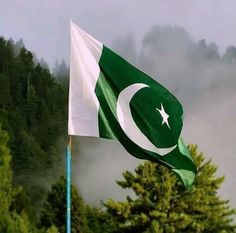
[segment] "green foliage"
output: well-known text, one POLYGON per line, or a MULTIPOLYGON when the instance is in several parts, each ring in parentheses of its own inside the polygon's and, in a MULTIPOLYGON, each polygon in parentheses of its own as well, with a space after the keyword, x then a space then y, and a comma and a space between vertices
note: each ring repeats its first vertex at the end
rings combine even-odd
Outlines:
POLYGON ((57 59, 55 65, 55 66, 53 70, 53 74, 54 74, 57 80, 65 84, 65 85, 69 85, 68 84, 69 68, 67 66, 64 60, 59 64, 58 63, 57 59))
POLYGON ((224 179, 223 177, 217 178, 215 175, 217 169, 210 161, 204 162, 204 155, 197 153, 197 146, 190 146, 189 150, 198 168, 198 173, 194 184, 192 190, 186 190, 171 171, 161 165, 149 162, 139 165, 134 174, 127 171, 123 173, 124 180, 117 183, 123 188, 132 189, 136 195, 136 198, 127 197, 127 201, 120 202, 109 200, 105 203, 108 213, 112 216, 115 223, 119 225, 116 232, 156 232, 160 233, 183 232, 193 233, 202 232, 211 233, 235 232, 236 228, 232 223, 232 218, 235 211, 229 208, 228 201, 224 201, 218 196, 217 192, 224 179))
POLYGON ((41 206, 49 185, 58 178, 61 171, 59 153, 62 149, 58 146, 60 142, 65 141, 67 112, 67 86, 56 81, 47 68, 42 67, 39 63, 35 64, 33 54, 25 48, 22 40, 14 44, 12 40, 7 41, 0 37, 0 122, 3 128, 9 132, 9 146, 11 150, 14 174, 13 178, 14 182, 24 187, 32 202, 35 210, 41 206), (52 177, 51 173, 54 166, 58 169, 52 173, 56 174, 52 177), (42 181, 45 177, 49 177, 47 183, 42 181))
POLYGON ((59 233, 58 229, 54 226, 50 227, 46 232, 47 233, 59 233))
MULTIPOLYGON (((48 187, 57 179, 62 170, 59 154, 62 149, 60 145, 65 145, 67 113, 67 95, 68 69, 65 63, 57 64, 54 70, 55 77, 50 73, 45 62, 38 63, 32 53, 25 48, 22 40, 14 44, 12 40, 7 41, 0 37, 0 123, 2 127, 8 134, 0 128, 0 233, 64 233, 66 220, 65 179, 61 178, 52 188, 48 195, 40 216, 41 230, 36 229, 34 222, 38 219, 34 212, 39 211, 48 191, 48 187)), ((223 181, 222 177, 215 177, 216 167, 212 165, 210 161, 204 162, 203 155, 197 153, 196 147, 190 146, 190 151, 198 167, 198 174, 192 190, 185 190, 174 174, 163 166, 149 162, 139 166, 134 173, 124 172, 124 180, 117 183, 122 187, 132 189, 136 195, 136 198, 127 197, 127 201, 121 202, 110 200, 105 203, 106 210, 84 206, 83 201, 74 187, 72 187, 72 232, 94 233, 129 232, 156 232, 160 233, 183 232, 189 232, 225 233, 236 232, 231 220, 234 213, 229 207, 228 202, 223 200, 217 195, 217 191, 223 181)), ((200 41, 198 47, 200 59, 219 59, 217 48, 213 45, 207 45, 204 41, 200 41)), ((235 47, 229 47, 223 57, 223 60, 228 63, 233 63, 236 52, 235 47)))
MULTIPOLYGON (((60 233, 65 233, 66 221, 66 181, 64 177, 61 177, 57 183, 52 186, 51 192, 49 192, 40 217, 40 222, 41 226, 47 227, 56 226, 60 233)), ((72 228, 71 233, 87 233, 87 228, 84 210, 84 204, 82 199, 79 195, 77 191, 74 186, 71 186, 71 197, 72 201, 71 208, 72 223, 71 224, 72 228)))
POLYGON ((27 214, 25 213, 23 208, 16 208, 17 197, 22 194, 22 189, 19 187, 13 187, 12 182, 12 174, 10 162, 11 160, 10 150, 7 148, 7 144, 8 138, 7 133, 3 131, 0 126, 0 185, 0 232, 9 233, 35 233, 37 232, 35 227, 30 221, 27 214))
POLYGON ((88 226, 89 230, 89 232, 94 233, 110 233, 114 232, 117 227, 117 224, 114 223, 110 215, 105 211, 99 208, 91 207, 87 205, 85 209, 85 213, 88 226))

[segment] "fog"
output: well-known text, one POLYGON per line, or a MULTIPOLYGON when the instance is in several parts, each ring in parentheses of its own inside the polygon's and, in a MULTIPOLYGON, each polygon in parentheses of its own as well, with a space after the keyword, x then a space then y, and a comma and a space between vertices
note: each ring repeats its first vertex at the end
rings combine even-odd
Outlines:
MULTIPOLYGON (((231 200, 232 206, 236 207, 236 190, 235 169, 235 153, 233 148, 236 138, 236 128, 235 124, 236 114, 236 68, 235 64, 236 54, 232 53, 235 49, 232 47, 220 54, 216 43, 208 43, 204 40, 195 40, 183 28, 166 26, 152 26, 143 38, 142 45, 138 50, 135 44, 135 40, 130 32, 124 37, 115 39, 112 45, 113 49, 165 86, 176 95, 183 105, 185 114, 184 117, 184 125, 182 134, 186 143, 198 144, 199 152, 203 152, 208 159, 211 158, 214 164, 218 165, 218 171, 217 175, 225 175, 226 179, 219 193, 225 198, 231 200)), ((119 143, 115 141, 81 137, 74 140, 74 179, 86 201, 99 205, 101 200, 105 200, 110 197, 115 199, 122 200, 130 192, 122 190, 115 181, 122 178, 122 171, 127 170, 132 170, 142 161, 134 158, 125 151, 119 143)))
MULTIPOLYGON (((219 1, 215 0, 174 0, 116 1, 102 0, 98 1, 62 0, 43 0, 39 2, 32 0, 10 0, 1 2, 0 15, 0 34, 6 38, 12 38, 16 41, 22 37, 27 48, 35 53, 39 59, 44 58, 52 69, 56 60, 64 59, 69 63, 69 23, 71 19, 89 33, 118 52, 172 91, 179 99, 184 106, 185 116, 183 131, 183 137, 187 143, 197 143, 200 150, 219 167, 218 175, 226 175, 226 179, 220 192, 225 198, 230 198, 232 205, 236 207, 235 157, 233 146, 236 140, 235 112, 236 94, 236 77, 235 52, 233 48, 225 54, 226 48, 231 45, 236 45, 236 36, 235 27, 236 17, 234 0, 219 1), (203 37, 207 40, 199 43, 203 37), (176 25, 184 28, 173 27, 176 25), (210 44, 209 40, 216 43, 210 44)), ((140 161, 127 154, 117 142, 105 141, 97 139, 79 138, 74 138, 73 164, 74 180, 87 201, 97 204, 109 197, 121 200, 127 194, 116 185, 115 180, 121 178, 122 171, 126 169, 133 169, 140 161)))

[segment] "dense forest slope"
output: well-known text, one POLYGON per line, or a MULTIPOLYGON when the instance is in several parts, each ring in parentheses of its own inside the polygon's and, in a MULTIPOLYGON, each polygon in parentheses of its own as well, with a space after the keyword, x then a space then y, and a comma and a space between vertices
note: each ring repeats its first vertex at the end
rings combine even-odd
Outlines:
POLYGON ((57 81, 46 67, 38 62, 31 52, 24 48, 22 40, 15 44, 13 41, 7 41, 0 37, 0 121, 2 128, 8 132, 9 136, 9 145, 12 155, 13 175, 13 179, 16 184, 23 185, 33 201, 35 205, 39 204, 43 196, 50 186, 52 182, 56 179, 61 171, 59 167, 61 162, 60 158, 65 147, 60 147, 61 141, 65 141, 67 122, 67 87, 65 83, 57 81), (58 169, 53 169, 56 165, 58 169))
MULTIPOLYGON (((39 62, 35 56, 25 48, 22 41, 15 43, 0 37, 0 233, 64 233, 66 218, 65 178, 60 176, 64 174, 64 153, 67 137, 67 92, 68 70, 65 63, 56 66, 55 76, 51 74, 44 61, 39 62)), ((160 165, 149 162, 139 165, 133 173, 128 171, 123 173, 124 179, 116 183, 120 186, 132 190, 134 194, 133 198, 129 197, 124 201, 115 201, 110 199, 104 203, 100 209, 86 205, 75 187, 72 187, 72 233, 96 233, 165 232, 214 232, 218 233, 235 232, 236 228, 233 224, 234 211, 229 207, 229 202, 221 199, 217 192, 224 179, 215 175, 217 168, 209 161, 205 161, 203 154, 198 152, 196 146, 190 146, 189 150, 198 168, 198 173, 192 190, 185 190, 171 170, 160 165)), ((227 51, 236 51, 235 47, 227 51)), ((228 63, 233 63, 231 58, 228 63)))

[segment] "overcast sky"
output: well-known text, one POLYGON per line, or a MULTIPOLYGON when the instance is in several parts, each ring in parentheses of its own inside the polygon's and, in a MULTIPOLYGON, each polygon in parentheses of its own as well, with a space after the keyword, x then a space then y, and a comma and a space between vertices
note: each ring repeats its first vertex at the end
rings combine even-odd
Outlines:
POLYGON ((153 0, 131 0, 127 1, 123 0, 88 0, 84 1, 80 0, 12 0, 4 1, 2 0, 0 10, 0 35, 4 35, 6 38, 11 37, 15 40, 23 37, 26 46, 37 54, 39 58, 45 58, 52 65, 56 59, 69 58, 69 23, 71 19, 83 28, 106 44, 111 45, 114 38, 122 36, 123 34, 131 31, 139 42, 143 36, 149 29, 152 24, 166 25, 175 25, 184 27, 195 39, 205 38, 209 41, 215 41, 219 46, 222 49, 231 44, 236 44, 236 16, 235 12, 236 4, 235 0, 153 0))
MULTIPOLYGON (((196 42, 204 37, 208 42, 215 41, 222 53, 228 45, 236 45, 236 0, 135 0, 123 1, 101 0, 97 1, 88 0, 84 1, 74 0, 7 0, 0 3, 0 34, 6 38, 11 37, 16 41, 22 37, 27 48, 35 53, 39 59, 44 58, 52 67, 56 60, 64 59, 68 62, 69 54, 69 24, 71 19, 89 33, 107 45, 112 47, 117 38, 127 37, 127 34, 132 34, 138 48, 142 46, 142 39, 150 30, 153 25, 161 25, 182 26, 196 42)), ((229 96, 227 86, 221 95, 222 99, 217 106, 215 101, 218 91, 209 92, 192 104, 194 108, 198 107, 198 111, 191 111, 188 104, 183 134, 187 138, 187 142, 198 143, 200 150, 204 151, 220 168, 220 174, 226 174, 226 181, 221 192, 223 196, 230 199, 236 208, 235 171, 235 155, 233 148, 236 138, 236 129, 235 125, 236 113, 235 109, 236 97, 231 90, 229 96)), ((78 143, 80 147, 80 152, 83 156, 78 165, 79 173, 77 181, 80 185, 81 190, 88 201, 95 200, 97 202, 110 196, 117 198, 121 195, 115 182, 124 168, 133 168, 138 162, 134 157, 129 157, 119 145, 115 142, 110 143, 106 142, 101 145, 99 140, 80 139, 78 143), (97 158, 96 154, 103 155, 103 159, 97 158), (114 163, 115 157, 120 159, 114 163), (93 149, 97 153, 93 155, 93 149), (105 164, 114 165, 109 167, 105 164), (94 185, 87 185, 89 182, 94 185)), ((207 71, 212 76, 220 76, 216 68, 207 71)), ((206 77, 206 70, 204 70, 202 77, 206 77)), ((219 71, 225 73, 225 68, 219 71)))

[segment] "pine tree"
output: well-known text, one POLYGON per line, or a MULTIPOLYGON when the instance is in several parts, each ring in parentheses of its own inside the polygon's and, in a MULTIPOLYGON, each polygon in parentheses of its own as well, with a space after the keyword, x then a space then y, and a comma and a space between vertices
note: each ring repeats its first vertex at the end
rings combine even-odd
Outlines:
POLYGON ((47 229, 46 233, 59 233, 57 228, 54 226, 50 227, 49 229, 47 229))
POLYGON ((16 200, 17 196, 23 191, 21 187, 14 188, 12 184, 12 175, 11 166, 10 161, 11 163, 11 157, 9 149, 7 148, 8 134, 0 128, 0 185, 0 232, 9 233, 34 233, 38 231, 36 229, 29 220, 28 215, 21 208, 20 212, 16 207, 16 200))
MULTIPOLYGON (((40 226, 48 228, 54 226, 58 229, 59 233, 65 233, 66 221, 66 181, 64 177, 61 177, 57 183, 52 186, 51 192, 49 192, 40 217, 40 226)), ((71 208, 71 214, 72 218, 71 227, 72 227, 71 232, 74 233, 87 233, 87 226, 85 217, 83 200, 79 195, 75 187, 73 185, 71 188, 71 197, 72 201, 71 208)))
POLYGON ((189 146, 190 153, 193 157, 198 168, 198 173, 194 184, 192 190, 185 190, 183 186, 174 174, 162 165, 149 162, 139 165, 134 174, 127 171, 123 173, 124 181, 118 181, 118 185, 124 188, 132 189, 136 195, 135 199, 128 196, 126 201, 120 202, 109 200, 105 203, 108 212, 113 218, 114 222, 118 224, 117 232, 143 232, 172 233, 176 232, 180 233, 184 232, 191 233, 226 233, 235 232, 236 228, 232 223, 232 218, 235 210, 230 209, 228 201, 222 200, 217 193, 218 190, 224 179, 224 177, 217 178, 215 175, 217 167, 213 165, 210 160, 205 163, 203 154, 197 152, 197 146, 189 146))
POLYGON ((62 84, 57 82, 48 69, 39 64, 35 64, 35 59, 33 54, 25 48, 22 40, 16 43, 11 40, 8 41, 1 37, 0 38, 0 122, 2 126, 9 134, 9 147, 11 151, 13 172, 13 182, 24 187, 27 194, 31 198, 32 210, 37 212, 41 207, 48 190, 48 186, 52 184, 59 176, 61 169, 61 146, 66 141, 65 137, 66 133, 67 99, 67 88, 62 84), (52 174, 51 169, 57 168, 52 174), (47 182, 44 182, 46 176, 47 182))
POLYGON ((88 205, 87 205, 85 209, 86 220, 88 225, 89 231, 89 233, 113 233, 117 227, 117 226, 113 221, 110 215, 104 210, 100 208, 92 207, 88 205))

